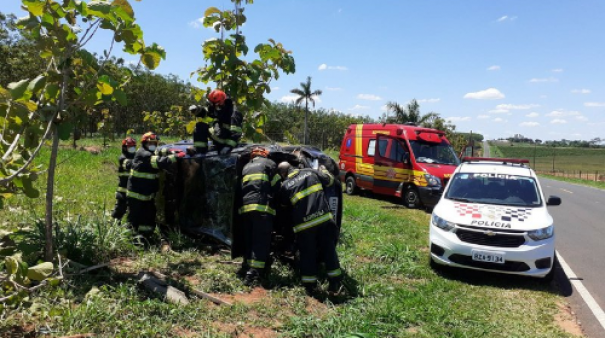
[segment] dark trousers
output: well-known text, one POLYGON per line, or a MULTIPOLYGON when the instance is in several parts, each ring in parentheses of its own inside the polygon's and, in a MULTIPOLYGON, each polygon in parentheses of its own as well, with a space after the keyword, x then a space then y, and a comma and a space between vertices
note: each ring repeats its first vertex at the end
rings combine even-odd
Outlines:
POLYGON ((196 152, 201 153, 206 153, 208 149, 208 145, 207 145, 209 138, 209 127, 207 123, 199 122, 195 124, 195 129, 193 135, 194 145, 196 149, 196 152))
POLYGON ((269 257, 271 242, 271 238, 273 226, 273 216, 264 212, 252 211, 243 214, 244 225, 246 237, 245 240, 245 259, 250 267, 262 270, 266 267, 266 263, 269 257))
POLYGON ((318 267, 318 257, 324 263, 330 279, 341 279, 341 273, 338 257, 336 251, 336 235, 337 237, 336 225, 332 220, 295 234, 297 244, 300 254, 300 272, 303 283, 316 283, 318 267))
POLYGON ((119 220, 122 219, 125 214, 127 210, 127 200, 126 193, 122 192, 116 192, 116 202, 113 210, 111 216, 114 218, 119 220))
POLYGON ((133 228, 136 233, 140 232, 144 234, 148 232, 151 233, 155 230, 156 222, 155 223, 156 213, 155 200, 147 201, 143 201, 133 198, 128 198, 128 205, 129 211, 127 219, 133 228))

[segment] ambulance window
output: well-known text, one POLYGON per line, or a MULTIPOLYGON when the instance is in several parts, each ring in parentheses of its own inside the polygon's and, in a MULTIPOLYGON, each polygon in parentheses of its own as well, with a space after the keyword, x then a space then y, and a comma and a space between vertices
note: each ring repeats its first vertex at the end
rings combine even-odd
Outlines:
POLYGON ((386 151, 389 144, 390 142, 391 144, 391 140, 387 139, 380 139, 379 142, 379 153, 381 157, 387 157, 386 155, 386 151))
POLYGON ((371 139, 368 146, 367 153, 368 156, 374 156, 375 154, 375 144, 376 140, 375 139, 371 139))
POLYGON ((400 142, 395 142, 395 143, 391 148, 389 159, 390 159, 397 162, 402 162, 403 156, 406 151, 402 143, 400 142))

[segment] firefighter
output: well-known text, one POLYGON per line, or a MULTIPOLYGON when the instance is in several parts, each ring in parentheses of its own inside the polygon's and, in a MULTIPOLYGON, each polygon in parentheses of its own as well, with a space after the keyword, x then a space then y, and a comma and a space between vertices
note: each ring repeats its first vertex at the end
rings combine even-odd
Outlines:
MULTIPOLYGON (((156 215, 155 196, 159 185, 158 178, 160 169, 168 170, 171 164, 176 162, 176 155, 160 156, 154 155, 160 138, 154 132, 146 132, 141 139, 141 146, 136 152, 133 160, 127 187, 128 206, 129 208, 128 220, 134 231, 146 237, 155 231, 155 219, 156 215)), ((161 244, 163 253, 171 249, 167 240, 165 232, 161 230, 162 234, 161 244)))
POLYGON ((334 177, 321 165, 320 170, 308 169, 293 169, 288 162, 281 162, 278 167, 278 172, 283 181, 279 193, 279 200, 280 204, 289 208, 296 242, 300 255, 299 265, 302 283, 309 294, 314 294, 317 290, 318 254, 325 265, 329 282, 328 292, 331 296, 339 293, 341 284, 342 274, 336 250, 336 240, 337 232, 333 230, 336 226, 322 189, 329 187, 334 184, 334 177))
POLYGON ((116 193, 116 201, 114 209, 111 215, 113 218, 119 221, 123 218, 127 210, 127 198, 126 196, 128 179, 132 163, 132 160, 136 151, 136 142, 132 137, 127 137, 122 142, 122 152, 118 160, 118 187, 116 193))
POLYGON ((212 91, 208 96, 208 100, 210 104, 208 111, 211 116, 215 116, 216 120, 213 122, 213 126, 211 136, 216 149, 221 154, 227 154, 237 145, 242 135, 242 131, 243 115, 235 109, 233 100, 222 91, 217 89, 212 91))
POLYGON ((268 158, 269 152, 265 147, 255 147, 252 151, 250 156, 251 160, 244 167, 242 173, 242 195, 243 201, 240 212, 243 216, 246 237, 245 252, 245 264, 249 267, 243 283, 249 286, 258 283, 261 276, 265 276, 269 269, 268 261, 273 227, 273 219, 275 215, 275 208, 273 204, 273 198, 280 186, 281 178, 276 172, 276 163, 268 158))
POLYGON ((211 115, 206 107, 201 106, 197 105, 193 105, 189 107, 189 111, 195 116, 195 123, 196 121, 193 137, 195 153, 200 154, 205 154, 208 150, 209 129, 209 125, 214 121, 214 116, 211 115))

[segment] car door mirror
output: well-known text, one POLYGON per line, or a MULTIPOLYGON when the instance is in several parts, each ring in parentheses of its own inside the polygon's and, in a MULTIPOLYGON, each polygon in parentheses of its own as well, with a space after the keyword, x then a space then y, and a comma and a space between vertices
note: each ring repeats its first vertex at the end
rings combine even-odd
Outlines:
POLYGON ((561 198, 560 198, 556 196, 549 196, 549 197, 546 204, 548 205, 546 206, 557 206, 561 204, 561 198))

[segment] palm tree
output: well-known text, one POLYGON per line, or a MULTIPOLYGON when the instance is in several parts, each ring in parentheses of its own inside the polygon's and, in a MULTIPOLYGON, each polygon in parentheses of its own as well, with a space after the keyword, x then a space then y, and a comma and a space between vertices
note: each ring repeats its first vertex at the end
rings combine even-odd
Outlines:
POLYGON ((311 78, 309 75, 306 82, 300 82, 300 88, 291 89, 293 90, 289 91, 294 94, 299 95, 295 102, 298 106, 304 99, 305 103, 305 113, 304 136, 304 144, 308 144, 308 112, 309 114, 308 106, 309 100, 315 107, 315 101, 314 97, 322 96, 322 91, 320 90, 311 91, 311 78))
POLYGON ((395 116, 391 118, 386 122, 403 123, 413 123, 417 125, 429 124, 435 119, 440 116, 436 113, 432 112, 422 115, 419 108, 420 106, 416 100, 412 99, 406 106, 405 108, 398 103, 393 101, 389 101, 386 105, 387 111, 387 117, 389 112, 393 112, 395 116))

